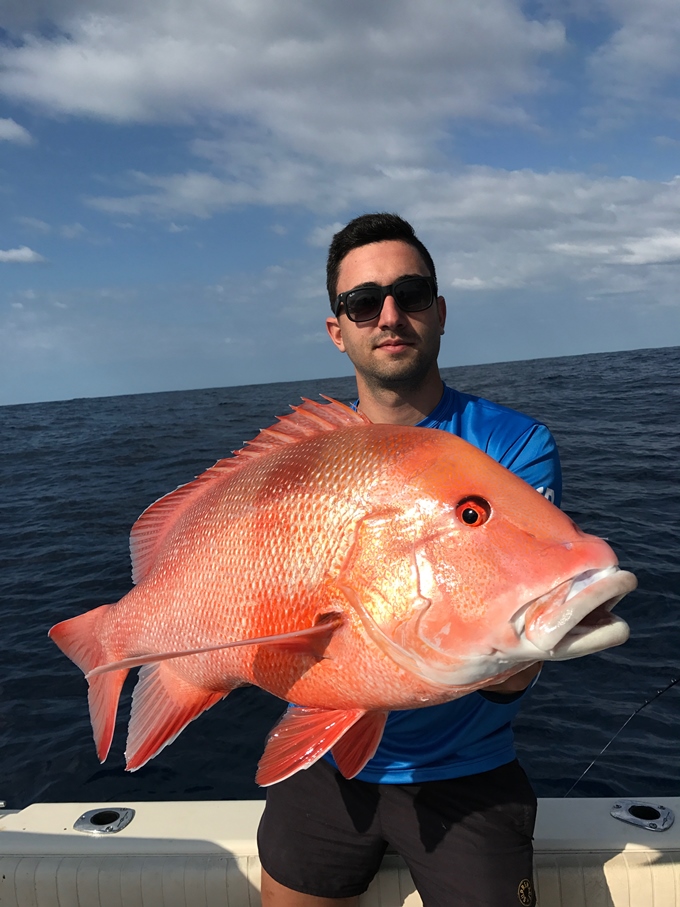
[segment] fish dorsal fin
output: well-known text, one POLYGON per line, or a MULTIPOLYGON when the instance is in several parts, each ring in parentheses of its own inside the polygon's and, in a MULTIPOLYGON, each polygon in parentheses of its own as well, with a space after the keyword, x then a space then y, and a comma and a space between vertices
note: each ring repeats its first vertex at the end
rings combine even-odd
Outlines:
POLYGON ((253 459, 268 455, 279 449, 338 429, 370 423, 366 417, 340 402, 328 397, 323 397, 330 402, 324 404, 304 398, 301 405, 292 407, 293 413, 279 417, 276 424, 262 431, 242 448, 234 452, 234 456, 222 459, 191 482, 180 487, 156 501, 142 513, 132 528, 130 539, 133 583, 138 583, 147 576, 172 529, 185 511, 216 482, 241 469, 253 459))
POLYGON ((246 446, 234 452, 237 458, 252 458, 268 454, 278 448, 342 428, 371 423, 364 415, 332 398, 322 395, 329 403, 323 404, 304 398, 300 406, 291 406, 293 413, 278 417, 278 422, 266 429, 262 430, 252 441, 246 442, 246 446))

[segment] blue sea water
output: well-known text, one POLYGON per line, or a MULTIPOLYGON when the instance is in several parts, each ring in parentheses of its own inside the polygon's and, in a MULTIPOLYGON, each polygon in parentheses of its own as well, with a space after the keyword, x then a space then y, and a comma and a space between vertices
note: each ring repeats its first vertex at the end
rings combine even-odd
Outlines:
MULTIPOLYGON (((199 473, 271 423, 302 396, 330 395, 346 401, 354 396, 354 381, 348 378, 0 407, 0 614, 2 618, 2 660, 0 670, 0 799, 17 808, 34 801, 80 800, 241 799, 262 796, 253 779, 266 734, 281 711, 283 703, 255 688, 239 689, 191 725, 153 761, 133 775, 123 771, 123 752, 131 683, 125 684, 111 756, 101 767, 94 753, 82 675, 45 636, 51 624, 104 603, 115 602, 130 589, 128 534, 133 521, 150 502, 199 473)), ((584 530, 609 538, 623 566, 637 573, 640 588, 622 601, 617 611, 631 623, 632 638, 625 646, 571 662, 548 665, 516 724, 518 752, 540 796, 562 796, 636 708, 680 674, 680 347, 446 369, 443 377, 454 386, 527 412, 546 422, 558 440, 564 469, 564 508, 584 530)), ((572 792, 572 796, 680 796, 680 687, 679 683, 637 715, 572 792)))

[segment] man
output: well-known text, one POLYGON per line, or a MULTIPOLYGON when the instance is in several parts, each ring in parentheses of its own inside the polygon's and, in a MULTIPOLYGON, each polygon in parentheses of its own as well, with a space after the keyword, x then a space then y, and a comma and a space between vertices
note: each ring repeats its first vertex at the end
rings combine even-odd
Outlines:
MULTIPOLYGON (((534 665, 506 681, 442 705, 390 714, 378 752, 354 780, 341 777, 330 756, 270 788, 258 838, 263 869, 262 896, 264 907, 326 907, 355 905, 375 874, 388 844, 405 858, 426 907, 505 907, 535 904, 532 882, 532 841, 536 801, 527 778, 515 758, 510 722, 540 666, 534 665)), ((327 283, 333 314, 326 323, 333 344, 349 357, 355 369, 358 391, 357 408, 373 422, 440 428, 465 437, 559 504, 562 483, 555 443, 547 429, 529 417, 444 386, 436 363, 446 319, 445 299, 438 295, 434 263, 409 224, 393 214, 369 214, 355 219, 333 237, 328 256, 327 283)))

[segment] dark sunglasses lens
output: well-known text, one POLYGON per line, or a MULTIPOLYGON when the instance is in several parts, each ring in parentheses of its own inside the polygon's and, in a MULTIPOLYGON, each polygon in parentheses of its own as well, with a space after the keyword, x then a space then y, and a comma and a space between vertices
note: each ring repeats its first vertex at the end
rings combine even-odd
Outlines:
POLYGON ((396 302, 401 309, 406 312, 414 312, 421 311, 428 308, 431 304, 433 300, 433 291, 430 284, 426 279, 415 278, 402 281, 396 284, 394 288, 396 302))
POLYGON ((433 303, 434 295, 431 283, 428 279, 416 277, 398 281, 390 288, 370 287, 360 288, 347 294, 344 302, 347 315, 353 322, 362 322, 372 320, 378 316, 382 308, 386 292, 390 290, 394 293, 397 304, 402 311, 409 312, 415 312, 427 309, 433 303))
POLYGON ((382 305, 382 295, 380 289, 376 288, 363 288, 352 292, 347 296, 346 303, 346 310, 349 318, 355 322, 359 322, 371 320, 378 315, 382 305))

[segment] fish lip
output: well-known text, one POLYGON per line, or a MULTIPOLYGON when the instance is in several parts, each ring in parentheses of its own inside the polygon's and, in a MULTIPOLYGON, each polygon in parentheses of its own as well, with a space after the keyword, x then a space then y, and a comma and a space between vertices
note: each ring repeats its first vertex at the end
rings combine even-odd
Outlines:
POLYGON ((603 568, 591 568, 560 584, 544 595, 527 604, 514 618, 517 632, 540 651, 540 657, 546 660, 565 660, 624 643, 629 637, 629 626, 619 617, 610 613, 620 599, 637 587, 637 580, 633 574, 614 565, 603 568))

